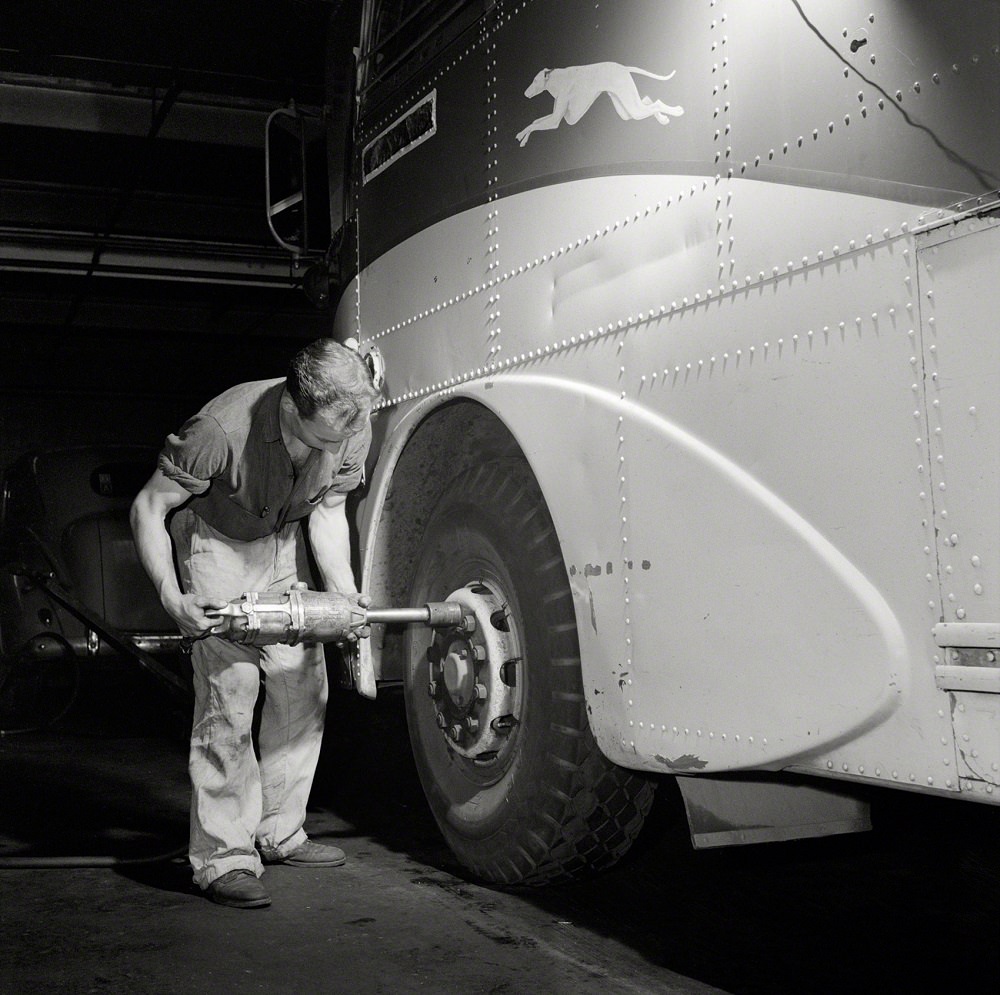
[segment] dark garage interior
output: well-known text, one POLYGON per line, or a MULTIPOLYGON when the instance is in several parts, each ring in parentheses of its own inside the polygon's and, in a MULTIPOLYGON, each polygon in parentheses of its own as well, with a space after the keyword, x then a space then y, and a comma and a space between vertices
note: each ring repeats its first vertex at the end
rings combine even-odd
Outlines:
MULTIPOLYGON (((188 821, 186 660, 180 655, 157 656, 153 665, 113 651, 71 667, 58 655, 40 668, 42 682, 0 710, 0 994, 374 993, 744 993, 752 995, 929 990, 967 994, 992 991, 1000 970, 996 940, 1000 878, 992 807, 876 794, 872 833, 767 846, 693 852, 679 795, 665 777, 642 836, 624 861, 602 877, 537 889, 500 889, 469 878, 447 848, 424 801, 411 755, 400 688, 385 688, 374 702, 335 690, 308 820, 312 834, 348 850, 348 871, 269 871, 275 907, 258 916, 212 906, 195 892, 184 856, 188 821)), ((233 383, 282 376, 293 352, 332 329, 334 309, 305 290, 307 268, 274 243, 265 218, 264 124, 281 107, 320 108, 331 100, 327 25, 354 6, 350 0, 103 0, 99 3, 4 0, 0 19, 0 471, 51 450, 133 447, 151 462, 165 434, 233 383)), ((331 646, 326 661, 335 682, 343 662, 331 646)))
POLYGON ((0 13, 0 101, 0 237, 2 241, 0 320, 4 356, 0 451, 4 465, 33 448, 115 442, 158 445, 165 432, 220 389, 243 380, 281 374, 294 344, 327 332, 330 314, 316 310, 300 290, 302 275, 269 236, 264 209, 263 125, 269 112, 290 102, 313 108, 323 104, 324 24, 332 5, 323 2, 219 3, 198 8, 174 1, 73 4, 11 2, 0 13))

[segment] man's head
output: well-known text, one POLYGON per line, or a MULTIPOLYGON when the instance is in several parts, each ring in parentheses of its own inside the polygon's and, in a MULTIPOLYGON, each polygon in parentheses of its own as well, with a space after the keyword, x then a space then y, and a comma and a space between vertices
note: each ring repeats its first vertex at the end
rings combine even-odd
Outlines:
POLYGON ((331 444, 355 434, 363 429, 370 416, 372 406, 379 393, 373 385, 369 368, 356 350, 344 346, 332 339, 324 338, 313 342, 298 352, 292 359, 286 381, 286 390, 294 405, 299 422, 313 441, 303 438, 306 443, 317 448, 327 448, 315 442, 331 444))

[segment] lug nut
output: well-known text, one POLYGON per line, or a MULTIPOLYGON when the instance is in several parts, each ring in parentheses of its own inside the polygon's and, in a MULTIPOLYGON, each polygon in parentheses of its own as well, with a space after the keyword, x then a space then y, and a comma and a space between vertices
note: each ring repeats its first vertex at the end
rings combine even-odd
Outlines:
POLYGON ((487 652, 485 647, 476 643, 473 648, 474 655, 477 662, 482 662, 486 660, 487 656, 487 652))
POLYGON ((431 698, 436 697, 437 691, 437 682, 433 680, 428 683, 428 694, 431 698))
POLYGON ((467 716, 464 721, 465 729, 471 734, 477 734, 479 727, 479 720, 471 716, 467 716))
POLYGON ((475 695, 478 700, 483 701, 487 698, 488 691, 486 685, 479 683, 475 684, 475 695))
POLYGON ((437 725, 440 729, 444 729, 447 723, 445 716, 439 711, 437 711, 435 716, 437 725))
POLYGON ((462 727, 456 724, 450 727, 448 734, 453 741, 458 742, 461 737, 462 731, 462 727))
POLYGON ((517 675, 516 670, 519 660, 516 657, 503 663, 500 668, 500 678, 503 684, 509 687, 515 687, 517 684, 517 675))

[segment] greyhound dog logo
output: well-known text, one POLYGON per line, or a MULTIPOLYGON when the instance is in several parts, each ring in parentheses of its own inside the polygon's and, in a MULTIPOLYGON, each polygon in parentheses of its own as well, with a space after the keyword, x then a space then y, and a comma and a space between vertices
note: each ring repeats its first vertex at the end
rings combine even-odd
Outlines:
POLYGON ((607 93, 618 115, 624 120, 640 120, 653 117, 662 125, 668 124, 671 117, 684 114, 683 107, 671 105, 639 95, 633 76, 637 74, 657 80, 670 80, 677 70, 665 76, 612 62, 602 62, 589 65, 554 69, 541 69, 525 92, 525 97, 532 98, 547 91, 555 98, 552 113, 538 118, 516 135, 520 145, 525 146, 531 134, 536 131, 557 129, 564 119, 568 125, 574 125, 583 117, 602 93, 607 93))

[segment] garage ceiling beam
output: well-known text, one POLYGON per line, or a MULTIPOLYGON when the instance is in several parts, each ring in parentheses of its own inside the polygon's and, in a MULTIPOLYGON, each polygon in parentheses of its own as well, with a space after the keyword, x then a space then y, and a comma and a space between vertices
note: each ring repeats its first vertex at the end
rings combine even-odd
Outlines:
MULTIPOLYGON (((53 128, 115 135, 147 136, 152 119, 168 89, 130 86, 118 87, 76 79, 59 79, 0 71, 0 124, 53 128)), ((273 101, 183 92, 177 98, 159 133, 159 137, 177 140, 255 148, 263 148, 265 120, 268 114, 281 105, 273 101)), ((300 107, 305 112, 319 113, 318 107, 300 107)))
POLYGON ((92 271, 105 276, 223 284, 228 283, 264 287, 293 287, 301 281, 302 271, 296 268, 291 257, 277 248, 273 250, 229 243, 198 242, 148 237, 111 236, 101 239, 63 231, 39 231, 0 226, 0 270, 85 276, 92 271), (94 253, 100 247, 99 261, 94 264, 94 253))
MULTIPOLYGON (((192 336, 212 334, 252 337, 266 336, 315 338, 329 332, 329 314, 308 306, 304 296, 274 291, 241 291, 239 296, 220 299, 217 293, 209 297, 193 296, 175 299, 157 295, 155 286, 137 287, 140 293, 112 297, 108 287, 99 295, 92 295, 79 309, 74 322, 74 331, 98 333, 109 331, 143 334, 154 328, 157 334, 173 333, 192 336)), ((50 293, 6 293, 0 297, 0 345, 7 336, 16 336, 29 328, 33 336, 41 331, 60 336, 65 335, 66 310, 74 304, 72 296, 53 287, 50 293)), ((4 390, 11 390, 10 368, 3 370, 4 390)), ((11 358, 7 353, 7 368, 11 358)))

